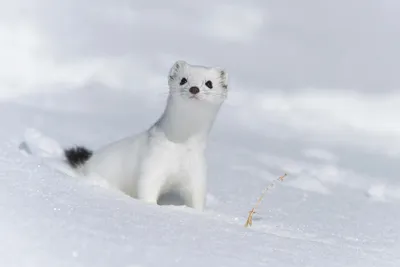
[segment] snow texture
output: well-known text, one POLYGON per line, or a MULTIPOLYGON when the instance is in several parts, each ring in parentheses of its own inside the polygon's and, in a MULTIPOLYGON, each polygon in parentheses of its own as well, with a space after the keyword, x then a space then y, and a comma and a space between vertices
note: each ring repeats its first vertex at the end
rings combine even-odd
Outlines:
POLYGON ((397 115, 400 111, 398 34, 399 4, 392 1, 337 1, 326 4, 316 0, 299 3, 282 1, 196 1, 95 1, 1 0, 0 5, 0 122, 0 216, 0 267, 86 267, 251 266, 400 267, 400 181, 400 122, 397 115), (167 196, 157 205, 146 204, 114 190, 95 178, 84 179, 68 171, 62 160, 62 148, 80 144, 94 150, 106 143, 146 129, 163 111, 167 95, 167 71, 178 58, 192 63, 225 67, 230 77, 230 93, 212 129, 207 155, 209 166, 209 184, 206 210, 201 212, 182 206, 172 196, 167 196), (254 218, 252 228, 244 228, 247 215, 265 186, 285 172, 289 176, 266 195, 254 218))

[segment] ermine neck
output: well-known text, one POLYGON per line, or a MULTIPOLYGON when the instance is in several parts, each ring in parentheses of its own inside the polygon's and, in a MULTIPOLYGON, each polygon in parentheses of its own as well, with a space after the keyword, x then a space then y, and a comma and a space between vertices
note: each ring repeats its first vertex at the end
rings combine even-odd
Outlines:
POLYGON ((195 138, 205 142, 210 131, 219 109, 220 105, 215 105, 198 100, 181 99, 169 96, 167 104, 163 114, 155 125, 159 130, 163 131, 168 139, 174 142, 180 143, 195 138))

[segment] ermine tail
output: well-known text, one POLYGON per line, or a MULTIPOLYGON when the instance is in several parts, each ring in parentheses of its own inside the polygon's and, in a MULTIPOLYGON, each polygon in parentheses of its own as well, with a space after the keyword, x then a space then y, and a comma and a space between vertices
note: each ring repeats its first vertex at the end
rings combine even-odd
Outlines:
POLYGON ((67 149, 62 148, 58 142, 44 135, 35 129, 30 128, 25 131, 24 141, 20 145, 20 151, 26 154, 29 154, 39 158, 45 163, 54 169, 66 174, 74 177, 79 175, 78 167, 84 164, 92 155, 93 152, 83 147, 75 147, 67 149))
POLYGON ((76 168, 83 164, 88 160, 89 160, 93 153, 92 151, 87 149, 87 148, 80 146, 79 146, 63 150, 67 161, 72 168, 76 168))

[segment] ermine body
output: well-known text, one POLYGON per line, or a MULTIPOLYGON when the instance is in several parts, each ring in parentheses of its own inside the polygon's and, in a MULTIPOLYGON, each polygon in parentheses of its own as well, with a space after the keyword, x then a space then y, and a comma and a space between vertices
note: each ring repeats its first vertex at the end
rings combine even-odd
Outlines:
POLYGON ((172 67, 168 75, 169 94, 165 110, 158 120, 144 132, 123 139, 110 144, 94 152, 82 147, 65 150, 65 155, 70 165, 85 175, 103 178, 111 185, 131 196, 150 203, 157 203, 159 196, 172 190, 178 191, 187 206, 200 210, 204 210, 207 184, 207 166, 205 156, 208 136, 221 105, 227 97, 227 74, 223 69, 191 65, 183 61, 177 61, 172 67))

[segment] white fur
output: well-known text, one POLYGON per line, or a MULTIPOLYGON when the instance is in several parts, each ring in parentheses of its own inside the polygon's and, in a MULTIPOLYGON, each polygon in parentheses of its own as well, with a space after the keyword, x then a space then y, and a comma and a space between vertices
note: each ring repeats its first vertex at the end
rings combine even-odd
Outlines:
POLYGON ((110 144, 95 152, 91 158, 79 169, 84 175, 93 176, 100 176, 113 186, 134 197, 150 203, 156 203, 160 195, 170 190, 179 191, 187 206, 200 210, 204 210, 207 184, 207 166, 204 153, 206 148, 208 135, 220 107, 227 95, 227 74, 219 68, 211 68, 191 65, 183 61, 178 61, 172 67, 169 74, 169 83, 170 91, 166 107, 159 120, 147 130, 137 135, 129 137, 110 144), (189 87, 196 86, 201 90, 198 94, 194 95, 189 92, 189 87), (212 90, 205 85, 209 79, 213 84, 212 90), (187 83, 180 86, 181 78, 187 78, 187 83))

